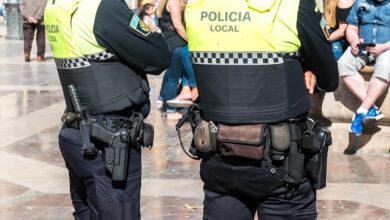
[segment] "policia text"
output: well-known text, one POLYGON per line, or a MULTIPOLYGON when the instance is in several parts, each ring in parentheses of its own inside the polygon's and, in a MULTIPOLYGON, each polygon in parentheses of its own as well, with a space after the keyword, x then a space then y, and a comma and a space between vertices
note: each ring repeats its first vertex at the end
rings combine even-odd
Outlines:
POLYGON ((250 13, 248 12, 234 12, 236 11, 228 12, 216 12, 212 11, 210 12, 206 11, 202 11, 201 14, 201 21, 205 21, 204 20, 212 22, 223 22, 226 24, 211 24, 210 27, 210 32, 239 32, 239 30, 236 25, 230 24, 228 23, 239 22, 246 22, 246 21, 250 22, 251 20, 250 13))

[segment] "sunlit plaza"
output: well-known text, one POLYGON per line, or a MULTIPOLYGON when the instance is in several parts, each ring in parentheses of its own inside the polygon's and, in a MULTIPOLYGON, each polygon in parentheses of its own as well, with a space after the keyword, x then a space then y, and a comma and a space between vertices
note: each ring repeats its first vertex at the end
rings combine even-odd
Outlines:
MULTIPOLYGON (((5 39, 6 31, 5 23, 0 22, 0 172, 0 220, 71 220, 73 209, 69 194, 68 173, 58 148, 58 131, 61 125, 60 119, 65 107, 63 96, 53 57, 47 44, 46 62, 36 62, 36 45, 33 46, 31 62, 25 62, 23 55, 23 41, 5 39)), ((385 117, 384 122, 377 124, 369 124, 370 132, 357 139, 348 134, 348 120, 342 119, 339 100, 335 92, 335 98, 325 97, 323 105, 338 101, 332 108, 321 106, 324 113, 334 117, 337 122, 332 123, 333 119, 325 119, 334 134, 334 143, 330 148, 328 160, 327 188, 318 191, 318 219, 363 220, 383 220, 390 219, 390 126, 389 113, 385 117)), ((175 128, 175 121, 167 120, 165 113, 161 112, 156 103, 162 80, 163 74, 156 76, 149 76, 151 91, 152 111, 147 121, 154 125, 156 133, 153 149, 142 151, 142 175, 141 208, 142 219, 161 220, 169 220, 202 219, 203 201, 203 185, 199 176, 199 161, 188 158, 181 149, 175 128)), ((192 136, 188 123, 183 128, 182 135, 185 145, 189 146, 192 136)), ((314 101, 316 107, 321 108, 320 104, 314 101)), ((385 106, 385 111, 390 106, 385 106)))

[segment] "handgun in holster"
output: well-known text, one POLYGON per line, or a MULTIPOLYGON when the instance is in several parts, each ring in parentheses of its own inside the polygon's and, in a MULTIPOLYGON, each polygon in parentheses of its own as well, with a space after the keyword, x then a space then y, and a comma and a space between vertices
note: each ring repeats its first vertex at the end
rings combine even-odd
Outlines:
POLYGON ((129 121, 125 121, 119 125, 117 125, 117 132, 113 132, 105 128, 97 123, 93 123, 91 129, 91 136, 96 139, 106 144, 104 159, 105 157, 105 166, 107 170, 111 175, 111 180, 120 182, 125 180, 127 176, 127 171, 129 160, 129 151, 130 145, 136 144, 142 139, 143 117, 140 113, 133 113, 129 121))

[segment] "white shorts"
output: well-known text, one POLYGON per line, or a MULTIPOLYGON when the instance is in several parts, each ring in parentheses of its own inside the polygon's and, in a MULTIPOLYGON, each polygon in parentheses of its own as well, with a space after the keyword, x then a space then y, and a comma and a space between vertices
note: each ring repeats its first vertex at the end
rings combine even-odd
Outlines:
MULTIPOLYGON (((356 56, 351 53, 351 47, 349 46, 342 56, 338 61, 338 68, 340 76, 347 76, 357 74, 359 74, 359 71, 365 66, 369 59, 366 55, 360 55, 356 56)), ((373 76, 379 78, 386 80, 388 83, 390 80, 390 50, 387 50, 377 57, 375 60, 374 72, 373 76)))

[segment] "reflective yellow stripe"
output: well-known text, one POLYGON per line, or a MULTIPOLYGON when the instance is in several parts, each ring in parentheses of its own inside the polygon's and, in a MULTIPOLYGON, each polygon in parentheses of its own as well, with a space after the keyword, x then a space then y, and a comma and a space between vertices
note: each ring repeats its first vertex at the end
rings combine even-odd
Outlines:
POLYGON ((254 51, 287 52, 298 51, 300 44, 296 27, 297 15, 300 0, 197 0, 192 0, 187 4, 185 15, 189 47, 190 51, 254 51))

